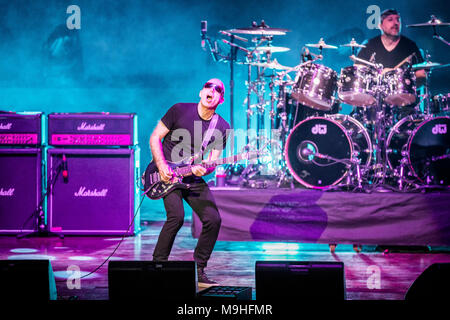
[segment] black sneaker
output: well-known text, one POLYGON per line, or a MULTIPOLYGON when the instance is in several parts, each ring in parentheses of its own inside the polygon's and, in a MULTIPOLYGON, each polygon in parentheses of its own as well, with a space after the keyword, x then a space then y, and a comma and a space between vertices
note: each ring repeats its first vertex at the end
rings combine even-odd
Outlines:
POLYGON ((201 287, 207 288, 208 287, 214 286, 218 286, 220 285, 216 282, 208 278, 206 274, 203 269, 198 268, 197 270, 198 280, 198 286, 201 287))

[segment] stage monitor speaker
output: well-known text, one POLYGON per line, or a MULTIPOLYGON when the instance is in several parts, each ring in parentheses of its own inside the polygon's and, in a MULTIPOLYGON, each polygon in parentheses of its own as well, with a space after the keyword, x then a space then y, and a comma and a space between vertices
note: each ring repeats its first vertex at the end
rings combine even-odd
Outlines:
MULTIPOLYGON (((57 296, 56 285, 51 264, 49 260, 0 260, 0 301, 13 300, 22 302, 29 301, 37 301, 56 300, 57 296)), ((22 305, 26 307, 27 304, 22 305)))
POLYGON ((37 148, 18 149, 18 148, 0 149, 0 234, 17 234, 23 232, 31 232, 36 230, 36 219, 35 215, 42 198, 42 173, 41 166, 42 154, 41 149, 37 148))
POLYGON ((48 150, 47 177, 47 184, 51 186, 48 198, 48 224, 50 231, 62 234, 87 235, 132 235, 139 231, 140 217, 138 210, 133 224, 133 218, 139 203, 139 190, 136 183, 139 175, 139 147, 131 149, 62 149, 56 148, 48 150))
POLYGON ((196 298, 197 282, 196 263, 193 261, 166 261, 162 262, 148 261, 110 261, 108 267, 108 278, 109 300, 145 300, 149 302, 155 300, 192 301, 196 298))
POLYGON ((448 301, 450 298, 449 287, 450 289, 450 263, 435 263, 430 266, 416 279, 407 292, 405 296, 405 300, 444 300, 448 301))
POLYGON ((346 299, 345 283, 344 264, 340 262, 304 261, 257 261, 255 265, 256 300, 309 300, 313 299, 342 300, 346 299))

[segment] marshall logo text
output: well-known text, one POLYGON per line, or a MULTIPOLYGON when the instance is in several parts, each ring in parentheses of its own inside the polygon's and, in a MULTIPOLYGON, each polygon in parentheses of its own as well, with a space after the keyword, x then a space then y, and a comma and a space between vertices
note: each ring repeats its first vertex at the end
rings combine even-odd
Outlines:
POLYGON ((97 124, 87 124, 86 122, 82 122, 77 128, 78 131, 102 131, 104 130, 106 125, 105 123, 97 124))
POLYGON ((106 197, 107 195, 108 189, 104 189, 100 190, 100 191, 96 189, 92 190, 86 189, 86 187, 80 187, 80 189, 76 192, 74 194, 75 197, 106 197))
POLYGON ((8 190, 4 190, 2 187, 0 190, 0 196, 5 196, 12 197, 15 190, 14 188, 9 188, 8 190))
POLYGON ((8 124, 0 123, 0 130, 10 130, 12 127, 12 123, 6 123, 8 124))

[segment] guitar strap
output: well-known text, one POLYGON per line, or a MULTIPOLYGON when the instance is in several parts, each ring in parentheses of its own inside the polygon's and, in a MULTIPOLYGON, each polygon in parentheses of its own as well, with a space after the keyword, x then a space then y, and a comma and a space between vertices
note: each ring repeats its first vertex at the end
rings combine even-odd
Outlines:
POLYGON ((211 120, 208 128, 203 139, 203 140, 200 152, 197 154, 196 155, 195 159, 201 159, 211 138, 216 126, 218 119, 218 115, 219 114, 215 113, 212 118, 211 120))

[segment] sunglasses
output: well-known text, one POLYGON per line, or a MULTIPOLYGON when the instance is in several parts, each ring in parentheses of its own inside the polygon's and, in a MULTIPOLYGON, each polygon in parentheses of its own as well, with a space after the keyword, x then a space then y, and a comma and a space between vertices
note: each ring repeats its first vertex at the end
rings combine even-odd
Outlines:
POLYGON ((214 88, 215 91, 222 95, 223 95, 224 91, 224 89, 219 85, 215 85, 217 84, 207 82, 204 86, 204 88, 214 88))

